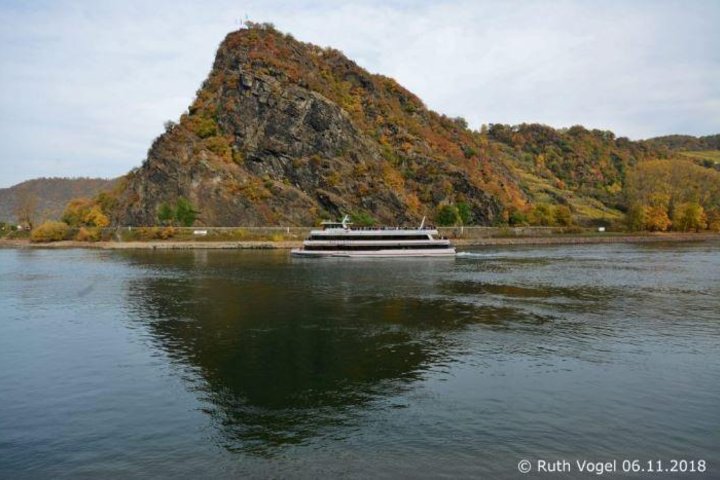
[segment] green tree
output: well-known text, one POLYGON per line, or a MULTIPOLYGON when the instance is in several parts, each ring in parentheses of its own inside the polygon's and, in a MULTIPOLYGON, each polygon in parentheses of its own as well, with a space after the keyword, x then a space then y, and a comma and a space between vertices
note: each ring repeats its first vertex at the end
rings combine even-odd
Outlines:
POLYGON ((159 207, 157 216, 159 221, 162 225, 171 225, 175 219, 176 213, 174 209, 167 202, 163 202, 159 207))
POLYGON ((508 216, 508 224, 511 226, 515 226, 526 225, 528 222, 528 216, 520 210, 512 210, 508 216))
POLYGON ((446 205, 440 206, 437 211, 435 221, 441 226, 452 226, 457 224, 461 220, 460 215, 458 209, 455 205, 447 204, 446 205))
POLYGON ((467 225, 471 222, 472 218, 472 212, 471 208, 467 203, 463 202, 458 202, 457 207, 459 217, 463 225, 467 225))
POLYGON ((181 196, 176 203, 175 213, 175 217, 177 221, 181 226, 190 227, 196 221, 198 212, 194 209, 192 205, 188 200, 181 196))
POLYGON ((625 218, 625 222, 627 227, 630 231, 639 231, 644 230, 646 225, 647 219, 647 209, 642 205, 638 203, 634 203, 629 208, 625 218))

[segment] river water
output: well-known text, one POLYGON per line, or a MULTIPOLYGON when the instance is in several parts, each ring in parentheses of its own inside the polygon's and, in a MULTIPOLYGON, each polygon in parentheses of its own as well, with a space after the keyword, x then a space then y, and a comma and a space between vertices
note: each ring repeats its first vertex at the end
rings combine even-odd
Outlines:
MULTIPOLYGON (((463 253, 457 259, 291 259, 286 251, 174 251, 0 250, 0 478, 439 478, 519 478, 519 460, 614 460, 706 460, 706 474, 665 474, 662 478, 720 478, 720 243, 595 245, 487 248, 463 253)), ((522 478, 550 478, 532 474, 522 478)))

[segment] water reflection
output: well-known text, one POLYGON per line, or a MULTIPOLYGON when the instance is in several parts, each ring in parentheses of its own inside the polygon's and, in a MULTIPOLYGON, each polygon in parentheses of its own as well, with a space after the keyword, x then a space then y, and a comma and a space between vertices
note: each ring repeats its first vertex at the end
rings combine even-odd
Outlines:
MULTIPOLYGON (((572 289, 536 289, 455 279, 458 271, 454 262, 417 260, 404 262, 291 261, 283 254, 189 252, 183 253, 130 253, 126 259, 149 272, 129 284, 128 296, 142 325, 155 343, 179 364, 204 401, 204 410, 212 417, 226 449, 268 454, 277 446, 302 443, 319 435, 343 435, 378 398, 397 395, 434 367, 458 359, 467 348, 454 333, 473 323, 506 328, 507 323, 541 327, 557 318, 538 309, 505 301, 498 303, 494 297, 523 298, 549 298, 560 294, 580 300, 599 292, 577 292, 572 289)), ((528 347, 514 344, 515 353, 528 347)))
MULTIPOLYGON (((392 283, 398 268, 382 272, 388 265, 359 264, 289 265, 284 257, 238 255, 227 265, 210 255, 195 256, 190 252, 179 260, 177 255, 136 255, 128 260, 154 266, 156 275, 146 275, 132 282, 127 293, 139 318, 154 340, 171 358, 195 368, 203 380, 196 385, 206 400, 206 409, 224 436, 223 444, 230 449, 263 451, 282 444, 299 443, 312 436, 333 431, 331 427, 352 424, 355 415, 378 395, 401 391, 444 353, 442 330, 453 329, 475 316, 472 307, 426 299, 378 294, 377 284, 363 293, 362 278, 372 273, 392 283)), ((404 263, 406 273, 434 265, 404 263)))

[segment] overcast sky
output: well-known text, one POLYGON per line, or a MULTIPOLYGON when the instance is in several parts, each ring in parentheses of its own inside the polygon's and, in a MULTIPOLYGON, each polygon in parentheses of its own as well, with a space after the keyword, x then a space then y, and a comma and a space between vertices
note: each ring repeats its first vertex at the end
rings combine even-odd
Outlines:
POLYGON ((114 1, 0 1, 0 188, 37 176, 118 176, 141 163, 153 138, 161 133, 164 120, 175 119, 185 110, 209 70, 219 41, 243 19, 271 22, 302 40, 339 49, 366 69, 393 77, 420 97, 431 108, 447 115, 465 117, 474 129, 485 123, 542 122, 559 128, 577 124, 609 130, 634 139, 673 133, 704 135, 720 132, 720 1, 413 1, 326 2, 131 0, 114 1))

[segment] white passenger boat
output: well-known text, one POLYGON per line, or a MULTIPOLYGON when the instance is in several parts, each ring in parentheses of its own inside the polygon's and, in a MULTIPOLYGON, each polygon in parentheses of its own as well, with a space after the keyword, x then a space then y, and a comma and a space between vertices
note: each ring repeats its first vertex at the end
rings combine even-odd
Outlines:
POLYGON ((347 214, 341 222, 322 222, 322 230, 312 230, 310 235, 304 242, 302 248, 291 250, 292 256, 312 257, 448 257, 453 256, 457 253, 449 240, 439 236, 437 229, 424 226, 425 218, 418 228, 394 227, 352 227, 347 214))

